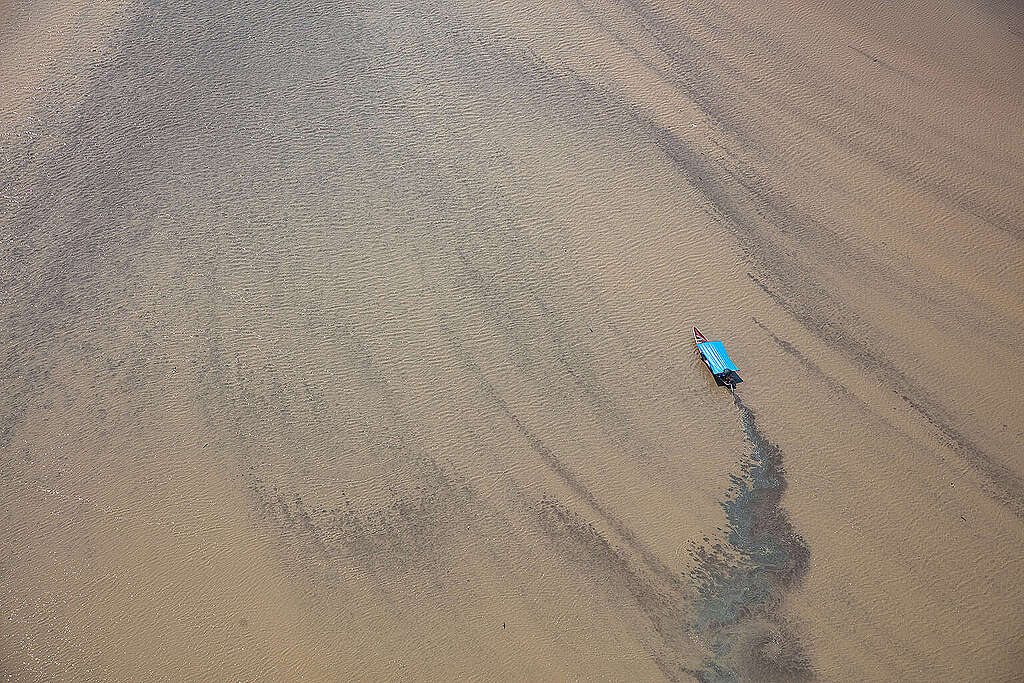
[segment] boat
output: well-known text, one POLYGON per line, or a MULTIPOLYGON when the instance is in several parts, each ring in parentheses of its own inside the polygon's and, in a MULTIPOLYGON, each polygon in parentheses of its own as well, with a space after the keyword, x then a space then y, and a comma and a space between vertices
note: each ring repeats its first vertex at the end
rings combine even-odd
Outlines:
POLYGON ((721 340, 709 340, 694 326, 693 331, 696 348, 701 358, 710 371, 717 382, 730 386, 734 385, 738 378, 735 374, 739 370, 729 357, 721 340))

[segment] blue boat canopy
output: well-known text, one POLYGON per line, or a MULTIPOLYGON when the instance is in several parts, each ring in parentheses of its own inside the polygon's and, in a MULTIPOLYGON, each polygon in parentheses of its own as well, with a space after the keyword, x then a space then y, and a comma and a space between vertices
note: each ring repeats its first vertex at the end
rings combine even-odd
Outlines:
POLYGON ((738 371, 738 369, 729 357, 721 341, 709 341, 696 344, 698 348, 706 360, 713 374, 717 375, 729 371, 738 371))

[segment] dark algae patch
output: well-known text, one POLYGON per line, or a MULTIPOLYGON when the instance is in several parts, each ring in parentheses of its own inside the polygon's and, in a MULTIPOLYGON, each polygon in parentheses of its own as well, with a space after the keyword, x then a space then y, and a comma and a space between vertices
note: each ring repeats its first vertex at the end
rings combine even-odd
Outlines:
POLYGON ((786 591, 799 584, 809 567, 810 551, 806 543, 794 529, 780 503, 786 488, 785 472, 779 447, 767 439, 757 424, 755 413, 733 392, 734 398, 750 450, 742 458, 738 474, 730 474, 731 484, 722 503, 728 523, 722 542, 707 538, 692 544, 693 565, 687 576, 697 591, 692 631, 713 653, 703 661, 697 678, 706 682, 760 680, 783 681, 803 681, 814 679, 813 670, 798 638, 778 611, 786 591))

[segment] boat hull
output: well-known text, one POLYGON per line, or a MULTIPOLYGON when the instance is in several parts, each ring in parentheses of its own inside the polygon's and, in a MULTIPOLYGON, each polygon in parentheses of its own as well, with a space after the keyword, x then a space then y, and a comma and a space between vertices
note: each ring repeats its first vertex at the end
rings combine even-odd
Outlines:
POLYGON ((694 326, 693 330, 696 349, 700 357, 718 383, 732 386, 734 382, 735 373, 738 369, 729 357, 721 341, 710 341, 694 326))

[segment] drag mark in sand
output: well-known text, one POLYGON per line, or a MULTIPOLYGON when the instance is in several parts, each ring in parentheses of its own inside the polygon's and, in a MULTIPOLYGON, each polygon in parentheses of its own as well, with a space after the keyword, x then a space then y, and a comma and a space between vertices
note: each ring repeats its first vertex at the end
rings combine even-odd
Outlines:
POLYGON ((852 45, 847 45, 850 49, 880 67, 906 79, 911 82, 917 83, 917 79, 902 70, 883 60, 871 54, 852 45))
POLYGON ((814 679, 814 672, 799 640, 778 611, 786 591, 798 585, 808 570, 811 550, 794 529, 780 503, 786 488, 785 472, 779 447, 767 439, 756 423, 756 414, 732 391, 750 449, 741 462, 741 473, 730 475, 732 483, 722 504, 728 521, 725 542, 713 542, 705 536, 702 543, 693 543, 690 552, 695 564, 687 574, 698 595, 692 630, 711 648, 713 655, 705 659, 698 680, 705 681, 771 680, 801 681, 814 679))

